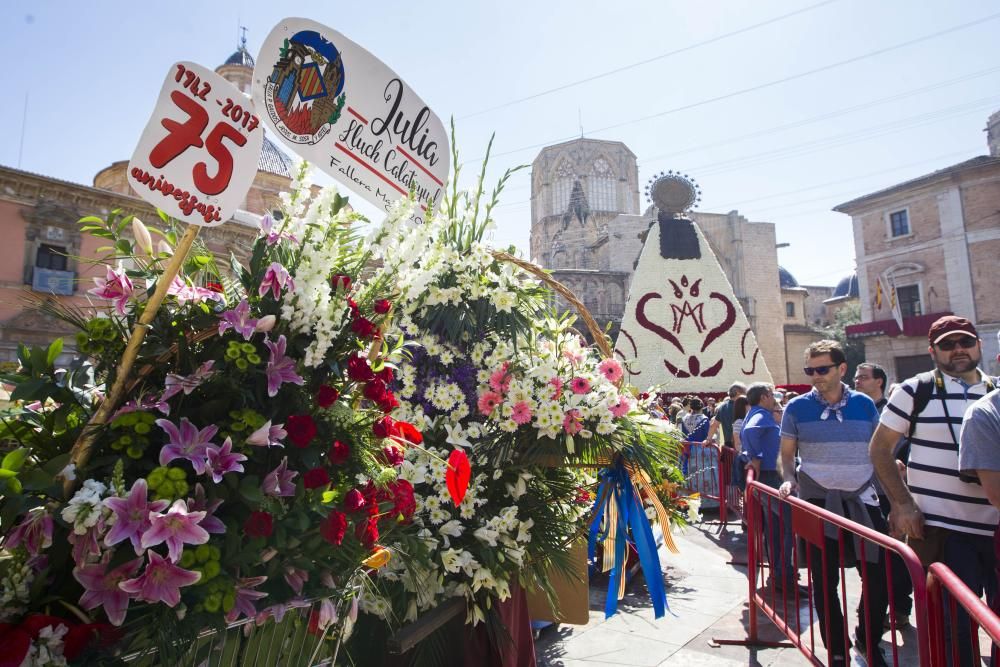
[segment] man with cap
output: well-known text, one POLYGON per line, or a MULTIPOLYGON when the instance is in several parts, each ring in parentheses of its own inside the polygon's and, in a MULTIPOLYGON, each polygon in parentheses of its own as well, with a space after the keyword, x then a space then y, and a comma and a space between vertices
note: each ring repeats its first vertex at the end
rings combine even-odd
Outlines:
MULTIPOLYGON (((979 369, 983 349, 976 328, 967 318, 946 315, 934 322, 928 331, 929 353, 935 365, 934 371, 904 380, 890 396, 870 445, 870 455, 880 481, 891 502, 890 522, 893 528, 904 535, 925 567, 936 561, 942 561, 959 576, 974 593, 992 600, 997 590, 992 536, 1000 518, 980 484, 963 480, 959 474, 959 442, 964 416, 970 406, 995 388, 995 381, 979 369), (900 477, 893 454, 898 440, 909 435, 909 453, 906 484, 900 477)), ((971 641, 968 619, 960 609, 956 620, 961 664, 972 664, 971 641)))

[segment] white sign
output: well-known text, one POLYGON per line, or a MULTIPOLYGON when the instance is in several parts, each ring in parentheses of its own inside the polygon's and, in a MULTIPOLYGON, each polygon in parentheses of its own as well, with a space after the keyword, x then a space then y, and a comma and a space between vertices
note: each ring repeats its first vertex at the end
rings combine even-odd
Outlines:
POLYGON ((330 28, 306 19, 290 18, 281 22, 266 38, 256 62, 253 79, 253 97, 270 127, 295 151, 370 202, 385 209, 413 190, 420 205, 417 220, 437 205, 443 195, 450 165, 448 139, 442 122, 397 74, 366 50, 330 28))
POLYGON ((256 175, 264 131, 251 100, 224 78, 203 66, 189 62, 179 62, 172 67, 166 78, 155 108, 129 164, 128 175, 130 184, 140 197, 173 217, 191 224, 206 226, 220 225, 231 217, 245 197, 256 175))

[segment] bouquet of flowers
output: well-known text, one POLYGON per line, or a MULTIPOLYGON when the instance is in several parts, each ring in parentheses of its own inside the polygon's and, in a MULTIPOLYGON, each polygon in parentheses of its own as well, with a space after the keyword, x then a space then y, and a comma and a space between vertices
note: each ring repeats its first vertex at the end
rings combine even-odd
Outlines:
MULTIPOLYGON (((93 313, 47 300, 37 306, 75 325, 81 357, 68 371, 52 367, 62 341, 44 349, 21 349, 19 370, 2 378, 13 385, 14 408, 0 419, 2 440, 17 446, 2 458, 0 496, 0 643, 34 665, 96 656, 110 643, 133 649, 159 648, 164 665, 172 663, 198 631, 248 617, 260 623, 322 598, 313 626, 320 633, 337 621, 351 623, 370 571, 410 559, 416 572, 427 547, 414 520, 417 505, 413 484, 400 473, 406 448, 421 441, 418 429, 389 415, 396 408, 390 359, 398 357, 403 341, 393 323, 398 265, 385 256, 388 246, 362 238, 361 219, 331 187, 315 193, 302 166, 293 192, 282 194, 282 219, 264 216, 255 239, 231 256, 231 272, 222 273, 207 248, 197 245, 172 283, 143 340, 125 398, 105 423, 87 424, 116 377, 129 334, 155 288, 178 241, 177 229, 156 230, 114 211, 105 219, 83 218, 82 231, 106 239, 105 275, 89 293, 109 307, 93 313), (67 462, 83 441, 90 451, 78 467, 67 462)), ((410 215, 412 202, 404 201, 390 213, 386 227, 400 226, 410 215)))

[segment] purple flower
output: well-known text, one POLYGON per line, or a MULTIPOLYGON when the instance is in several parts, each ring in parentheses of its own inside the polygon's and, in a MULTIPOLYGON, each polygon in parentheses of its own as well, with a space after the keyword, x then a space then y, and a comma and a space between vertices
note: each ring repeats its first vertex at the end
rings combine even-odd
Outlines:
POLYGON ((137 558, 108 571, 107 559, 103 562, 78 567, 73 570, 73 575, 85 590, 79 601, 80 606, 89 611, 102 605, 110 622, 116 626, 120 626, 125 618, 129 601, 129 594, 118 586, 121 582, 135 575, 142 563, 142 558, 137 558))
POLYGON ((268 619, 273 617, 276 623, 280 623, 286 613, 292 609, 299 608, 307 608, 312 604, 300 597, 290 599, 286 602, 272 605, 260 611, 255 618, 255 623, 259 626, 264 624, 268 619))
POLYGON ((286 566, 285 579, 289 586, 292 588, 296 595, 301 595, 304 584, 308 581, 309 577, 308 571, 292 566, 286 566))
POLYGON ((294 495, 295 489, 295 485, 291 482, 298 473, 287 469, 287 457, 283 457, 281 463, 272 471, 264 477, 261 487, 264 494, 276 497, 294 495))
POLYGON ((136 578, 123 581, 118 585, 120 589, 150 603, 164 602, 170 607, 176 606, 180 600, 180 587, 192 585, 201 579, 201 573, 186 570, 177 566, 151 550, 147 552, 148 564, 142 575, 136 578))
POLYGON ((258 292, 260 296, 264 296, 269 291, 271 291, 274 299, 280 299, 281 290, 287 288, 294 291, 295 287, 294 281, 286 269, 279 262, 272 262, 265 272, 263 279, 259 287, 258 292))
POLYGON ((105 545, 110 547, 129 538, 137 555, 142 555, 142 548, 141 543, 142 536, 150 527, 150 514, 160 512, 170 504, 167 500, 160 500, 150 503, 147 499, 147 481, 141 478, 135 481, 127 497, 123 498, 111 497, 104 500, 105 506, 114 513, 116 520, 105 538, 105 545))
POLYGON ((287 436, 287 432, 283 428, 283 424, 272 425, 269 419, 265 424, 248 436, 245 441, 247 445, 271 447, 283 447, 282 440, 287 436))
POLYGON ((89 289, 88 293, 113 302, 115 312, 122 316, 126 315, 125 307, 134 292, 134 288, 124 269, 114 269, 106 265, 106 278, 93 277, 96 287, 89 289))
POLYGON ((127 402, 115 412, 111 418, 112 421, 121 415, 142 410, 146 411, 156 409, 164 415, 169 415, 170 411, 170 406, 162 397, 150 394, 145 394, 137 400, 132 400, 127 402))
POLYGON ((159 465, 165 466, 178 458, 188 460, 198 475, 204 474, 206 465, 206 455, 208 446, 214 444, 209 441, 218 430, 217 426, 211 425, 200 430, 186 418, 182 418, 179 428, 167 419, 156 420, 156 424, 168 434, 169 442, 160 450, 159 465))
POLYGON ((285 336, 281 335, 275 343, 269 339, 265 339, 265 344, 270 351, 271 355, 265 370, 267 381, 269 397, 275 397, 282 383, 304 384, 303 378, 296 373, 294 360, 285 356, 287 342, 285 336))
POLYGON ((53 528, 54 526, 52 517, 44 507, 36 507, 29 511, 21 523, 14 528, 6 537, 2 546, 7 550, 11 550, 23 544, 29 555, 35 556, 52 545, 53 528))
POLYGON ((226 331, 231 328, 246 340, 250 339, 254 333, 259 320, 250 317, 250 309, 248 301, 245 297, 234 309, 225 311, 220 315, 219 330, 220 337, 226 331))
POLYGON ((165 382, 165 389, 159 401, 166 401, 182 391, 185 395, 189 395, 199 386, 213 375, 214 360, 209 360, 204 363, 192 374, 188 376, 182 376, 172 373, 167 374, 165 382))
POLYGON ((224 534, 226 530, 225 524, 218 518, 213 515, 223 501, 220 499, 207 500, 204 487, 199 483, 195 483, 195 498, 188 498, 188 510, 192 512, 197 511, 201 511, 205 512, 205 516, 202 520, 199 525, 209 533, 216 534, 224 534))
POLYGON ((225 617, 227 623, 233 623, 242 616, 253 618, 257 612, 254 606, 253 601, 267 597, 267 592, 252 590, 267 581, 267 576, 240 578, 235 585, 235 604, 225 617))
POLYGON ((178 303, 182 305, 190 301, 195 303, 199 303, 207 299, 214 300, 219 302, 223 302, 223 295, 213 290, 189 285, 180 276, 175 276, 167 292, 168 295, 174 295, 177 299, 178 303))
POLYGON ((151 527, 142 535, 141 546, 145 549, 162 543, 166 543, 170 560, 176 563, 180 559, 184 544, 203 544, 209 540, 209 534, 204 528, 198 525, 205 516, 205 512, 189 512, 185 500, 179 498, 170 507, 166 514, 150 513, 151 527))
POLYGON ((245 455, 238 453, 232 453, 232 441, 228 436, 221 447, 211 445, 207 447, 207 468, 211 473, 213 481, 217 484, 221 482, 225 473, 232 472, 243 472, 244 468, 240 463, 248 459, 245 455))

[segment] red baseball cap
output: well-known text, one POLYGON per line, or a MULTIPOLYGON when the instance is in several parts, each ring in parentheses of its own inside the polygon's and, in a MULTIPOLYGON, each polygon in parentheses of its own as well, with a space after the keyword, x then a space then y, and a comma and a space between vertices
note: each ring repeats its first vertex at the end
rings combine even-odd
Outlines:
POLYGON ((941 317, 932 324, 928 333, 928 340, 933 345, 938 343, 946 337, 957 334, 971 335, 973 337, 978 338, 978 333, 974 325, 967 318, 951 315, 941 317))

